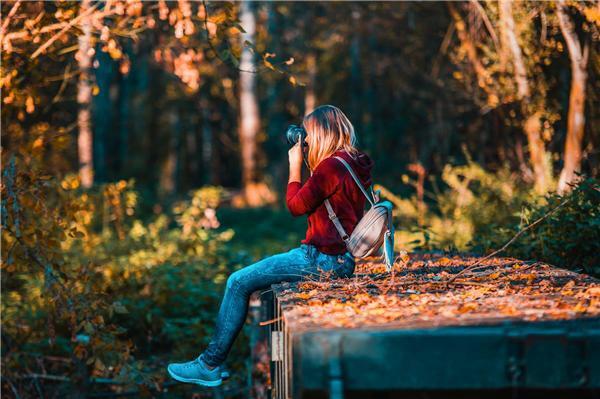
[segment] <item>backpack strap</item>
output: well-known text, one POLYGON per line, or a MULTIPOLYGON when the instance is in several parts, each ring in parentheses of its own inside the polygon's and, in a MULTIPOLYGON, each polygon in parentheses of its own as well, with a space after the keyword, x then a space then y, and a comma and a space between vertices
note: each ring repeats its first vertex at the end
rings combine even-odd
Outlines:
POLYGON ((333 223, 336 229, 340 235, 343 241, 347 243, 349 239, 349 237, 346 232, 334 211, 328 199, 325 199, 324 202, 330 219, 333 223))
MULTIPOLYGON (((346 168, 350 173, 355 182, 358 186, 367 199, 371 206, 374 206, 376 201, 375 200, 374 195, 373 197, 369 196, 369 195, 351 167, 344 159, 338 156, 334 157, 339 160, 346 168)), ((371 187, 371 193, 373 194, 372 188, 372 184, 371 187)))
MULTIPOLYGON (((345 243, 347 243, 350 237, 349 237, 338 218, 333 209, 328 199, 323 200, 328 213, 329 218, 333 223, 336 229, 345 243)), ((374 206, 377 201, 375 198, 372 186, 371 184, 371 191, 372 197, 369 195, 358 178, 349 164, 341 157, 335 156, 346 168, 350 173, 355 182, 358 186, 367 199, 371 206, 374 206)))

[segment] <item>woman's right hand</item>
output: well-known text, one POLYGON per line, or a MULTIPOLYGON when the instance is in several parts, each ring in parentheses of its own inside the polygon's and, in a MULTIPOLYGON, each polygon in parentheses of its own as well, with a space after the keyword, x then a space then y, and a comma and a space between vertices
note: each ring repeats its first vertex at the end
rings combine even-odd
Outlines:
POLYGON ((288 182, 292 182, 294 181, 301 182, 301 177, 302 155, 302 150, 300 144, 296 143, 288 152, 289 164, 290 165, 288 182))
POLYGON ((301 169, 302 161, 303 158, 302 149, 299 142, 297 142, 288 152, 288 154, 290 169, 301 169))

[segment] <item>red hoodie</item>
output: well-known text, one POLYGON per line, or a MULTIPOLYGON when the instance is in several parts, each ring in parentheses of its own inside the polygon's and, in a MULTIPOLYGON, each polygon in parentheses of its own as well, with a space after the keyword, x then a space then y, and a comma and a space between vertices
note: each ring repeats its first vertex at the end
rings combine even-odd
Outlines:
POLYGON ((327 210, 323 201, 328 198, 334 211, 339 219, 347 234, 350 235, 364 213, 366 198, 346 168, 335 156, 339 156, 347 161, 363 184, 364 189, 368 191, 371 184, 371 170, 374 164, 373 160, 365 153, 359 151, 354 160, 345 150, 340 150, 319 163, 313 173, 303 185, 299 182, 288 183, 286 197, 287 207, 293 216, 308 214, 308 227, 305 238, 301 243, 315 245, 319 251, 328 254, 344 254, 347 250, 345 244, 328 215, 327 210))

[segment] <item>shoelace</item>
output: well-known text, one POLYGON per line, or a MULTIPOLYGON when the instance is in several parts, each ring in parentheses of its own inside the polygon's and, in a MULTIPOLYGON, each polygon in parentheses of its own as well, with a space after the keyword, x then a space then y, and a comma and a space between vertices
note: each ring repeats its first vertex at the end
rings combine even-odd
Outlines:
POLYGON ((201 366, 200 362, 196 359, 194 360, 189 362, 184 365, 185 368, 191 368, 191 367, 196 365, 197 364, 201 366))

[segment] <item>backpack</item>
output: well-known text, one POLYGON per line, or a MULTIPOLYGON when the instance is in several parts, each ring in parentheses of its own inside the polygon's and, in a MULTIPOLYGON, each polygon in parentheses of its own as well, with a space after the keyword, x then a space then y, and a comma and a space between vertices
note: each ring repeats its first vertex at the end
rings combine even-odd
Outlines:
POLYGON ((350 236, 348 236, 336 215, 328 199, 324 201, 329 217, 345 243, 348 250, 355 258, 364 258, 373 255, 381 255, 380 249, 383 247, 384 260, 388 271, 392 268, 394 260, 394 229, 392 221, 392 204, 388 201, 379 202, 379 197, 374 194, 371 186, 371 197, 367 192, 349 164, 341 157, 335 156, 347 169, 358 186, 367 199, 370 205, 370 209, 361 218, 350 236))

